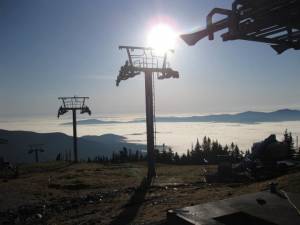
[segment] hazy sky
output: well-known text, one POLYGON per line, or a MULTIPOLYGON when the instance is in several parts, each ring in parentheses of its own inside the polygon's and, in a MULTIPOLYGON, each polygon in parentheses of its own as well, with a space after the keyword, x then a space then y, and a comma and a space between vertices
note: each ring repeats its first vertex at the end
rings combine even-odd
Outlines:
MULTIPOLYGON (((0 0, 0 116, 56 115, 59 104, 57 97, 78 95, 91 96, 90 107, 95 114, 144 113, 144 81, 142 76, 122 82, 118 88, 114 85, 120 67, 126 61, 126 54, 118 49, 118 45, 132 45, 141 46, 145 45, 147 34, 158 19, 170 21, 177 31, 183 33, 205 25, 205 16, 214 7, 229 7, 232 1, 226 0, 162 0, 158 1, 128 0, 111 1, 89 0, 30 0, 24 1, 0 0)), ((171 59, 172 67, 180 72, 180 79, 156 80, 156 108, 158 113, 206 113, 233 112, 247 110, 272 110, 286 107, 300 109, 300 78, 299 74, 300 62, 300 51, 289 50, 278 56, 268 45, 243 41, 223 42, 217 34, 215 41, 202 40, 195 47, 189 47, 178 38, 175 53, 171 59)))

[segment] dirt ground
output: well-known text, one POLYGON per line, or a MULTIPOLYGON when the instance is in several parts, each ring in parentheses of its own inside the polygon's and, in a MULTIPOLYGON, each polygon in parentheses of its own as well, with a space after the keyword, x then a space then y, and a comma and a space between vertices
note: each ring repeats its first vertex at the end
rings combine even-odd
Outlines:
POLYGON ((88 225, 97 224, 109 225, 124 224, 164 224, 166 219, 166 213, 168 209, 178 208, 226 198, 247 193, 266 190, 270 181, 279 182, 279 187, 287 191, 300 193, 300 171, 262 182, 250 183, 205 183, 204 174, 216 171, 216 166, 189 166, 167 165, 161 164, 157 165, 157 177, 149 189, 138 188, 146 174, 146 164, 142 163, 108 165, 89 163, 70 164, 62 162, 53 162, 20 166, 19 177, 15 179, 0 179, 0 224, 73 224, 84 224, 88 225))

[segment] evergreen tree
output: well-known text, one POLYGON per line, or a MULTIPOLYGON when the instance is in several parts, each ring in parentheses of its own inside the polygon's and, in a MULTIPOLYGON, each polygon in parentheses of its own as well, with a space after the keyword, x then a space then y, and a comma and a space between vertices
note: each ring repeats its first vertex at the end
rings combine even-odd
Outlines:
POLYGON ((188 148, 186 158, 186 162, 191 163, 191 155, 189 150, 188 148))
POLYGON ((198 164, 202 164, 203 162, 203 152, 200 145, 198 138, 197 139, 194 149, 191 152, 191 159, 192 163, 198 164))
MULTIPOLYGON (((189 162, 189 160, 188 160, 186 155, 184 154, 183 154, 180 159, 181 164, 188 164, 189 162)), ((189 150, 188 149, 188 151, 189 151, 189 150)))
POLYGON ((201 147, 198 139, 198 137, 196 143, 194 150, 195 151, 199 151, 197 152, 201 151, 201 147))
POLYGON ((229 155, 229 148, 227 144, 226 144, 223 149, 224 155, 229 155))
POLYGON ((240 151, 237 145, 235 145, 233 153, 234 159, 235 162, 239 161, 239 160, 241 156, 240 151))
POLYGON ((176 152, 174 156, 174 163, 179 164, 180 160, 180 158, 177 152, 176 152))
POLYGON ((283 142, 287 145, 287 156, 289 159, 293 158, 293 157, 295 153, 294 142, 291 132, 288 132, 287 128, 284 133, 284 138, 283 142))
POLYGON ((171 147, 168 149, 168 153, 167 162, 169 163, 173 162, 174 157, 174 153, 171 147))

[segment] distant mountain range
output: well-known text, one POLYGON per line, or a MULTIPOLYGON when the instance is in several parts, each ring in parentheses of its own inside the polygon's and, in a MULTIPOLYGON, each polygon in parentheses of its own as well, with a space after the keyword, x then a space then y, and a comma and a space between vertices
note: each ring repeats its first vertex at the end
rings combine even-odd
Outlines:
MULTIPOLYGON (((0 130, 0 138, 8 141, 7 144, 0 144, 0 157, 4 157, 5 160, 12 162, 34 162, 34 155, 27 153, 29 148, 28 145, 33 144, 44 144, 45 152, 39 154, 40 161, 54 160, 59 152, 63 153, 67 150, 72 150, 73 154, 73 137, 62 133, 38 133, 26 131, 14 131, 0 130)), ((118 151, 125 147, 129 149, 136 150, 146 149, 144 145, 129 143, 127 142, 125 137, 113 134, 107 134, 99 136, 85 136, 78 138, 78 146, 79 158, 85 160, 89 157, 93 158, 94 157, 100 155, 110 156, 113 151, 118 151)))
POLYGON ((300 110, 281 109, 283 110, 279 110, 272 112, 260 112, 250 111, 234 114, 226 114, 212 115, 202 116, 180 117, 160 117, 155 120, 158 122, 212 122, 235 123, 252 123, 269 122, 273 122, 296 121, 300 121, 300 110))
MULTIPOLYGON (((85 125, 100 124, 108 124, 119 123, 123 123, 120 121, 107 121, 96 119, 87 119, 85 120, 81 120, 77 121, 77 124, 80 125, 85 125)), ((72 122, 68 122, 67 123, 63 123, 60 125, 72 125, 72 122)))
MULTIPOLYGON (((300 110, 282 109, 277 111, 269 112, 260 112, 250 111, 234 114, 220 114, 201 116, 178 117, 174 116, 168 117, 157 117, 156 120, 158 122, 168 122, 172 123, 179 122, 209 122, 232 123, 250 123, 273 122, 296 121, 300 121, 300 110)), ((89 119, 87 120, 82 120, 78 121, 79 126, 80 125, 103 124, 129 123, 144 123, 146 119, 138 119, 130 121, 125 122, 121 121, 106 121, 95 119, 89 119)), ((73 123, 65 123, 62 125, 70 125, 73 123)))

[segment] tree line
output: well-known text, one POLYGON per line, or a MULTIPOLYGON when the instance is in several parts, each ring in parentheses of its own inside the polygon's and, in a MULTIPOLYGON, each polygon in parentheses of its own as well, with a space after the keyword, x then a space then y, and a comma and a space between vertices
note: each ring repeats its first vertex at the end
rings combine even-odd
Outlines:
MULTIPOLYGON (((222 161, 230 161, 234 163, 240 162, 242 160, 246 157, 249 159, 255 160, 248 150, 244 152, 240 151, 238 145, 233 142, 229 145, 222 146, 217 140, 212 140, 210 137, 204 136, 201 143, 197 139, 194 145, 183 154, 181 155, 171 149, 173 148, 163 145, 155 149, 155 161, 159 163, 180 164, 188 165, 189 164, 214 164, 218 163, 222 161)), ((88 158, 88 162, 111 163, 121 163, 147 161, 147 156, 146 152, 139 150, 134 150, 123 147, 121 150, 113 152, 111 156, 97 156, 93 158, 88 158)), ((292 134, 286 130, 284 131, 282 142, 279 142, 285 144, 287 147, 287 159, 293 158, 295 154, 295 150, 294 141, 292 134)), ((68 150, 64 154, 60 153, 57 155, 56 160, 62 160, 71 161, 71 150, 68 150)))
MULTIPOLYGON (((164 145, 159 148, 155 148, 155 158, 156 162, 160 163, 179 164, 214 164, 218 162, 223 159, 229 160, 233 162, 239 162, 243 157, 243 155, 239 148, 237 144, 231 143, 228 147, 228 145, 223 146, 216 140, 211 140, 211 138, 205 136, 200 144, 198 138, 193 148, 187 150, 184 154, 180 155, 172 150, 172 148, 164 145)), ((113 152, 112 157, 102 156, 98 156, 93 159, 88 159, 89 162, 110 163, 117 163, 134 162, 143 161, 147 160, 147 155, 139 150, 133 151, 123 146, 123 149, 117 152, 113 152)))
MULTIPOLYGON (((289 131, 286 129, 283 136, 283 144, 284 142, 287 146, 287 155, 289 159, 293 158, 296 152, 294 140, 291 132, 287 132, 289 131)), ((297 150, 299 150, 298 148, 297 150)))

